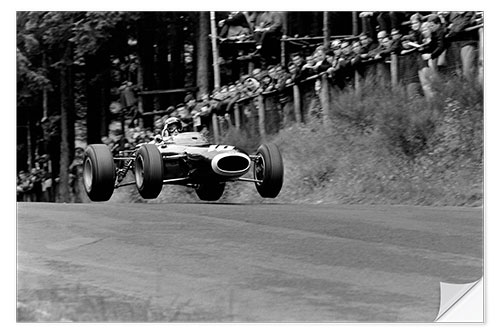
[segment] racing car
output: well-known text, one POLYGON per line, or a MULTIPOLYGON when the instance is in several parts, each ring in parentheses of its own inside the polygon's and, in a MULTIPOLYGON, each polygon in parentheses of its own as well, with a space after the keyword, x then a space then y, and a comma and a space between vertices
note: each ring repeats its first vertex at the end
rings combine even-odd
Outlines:
POLYGON ((222 197, 227 182, 241 181, 254 183, 259 194, 264 198, 276 198, 282 189, 284 170, 282 157, 278 147, 274 144, 269 143, 260 145, 254 154, 248 154, 242 149, 228 145, 212 144, 199 132, 184 132, 164 140, 159 140, 144 144, 140 144, 132 149, 120 151, 114 155, 106 144, 90 144, 85 151, 83 166, 83 181, 85 190, 91 201, 106 201, 110 199, 115 189, 121 187, 135 184, 140 195, 145 199, 153 199, 157 198, 165 184, 174 185, 180 185, 194 188, 199 199, 207 201, 216 201, 222 197), (124 181, 129 172, 133 173, 136 181, 128 182, 124 181))

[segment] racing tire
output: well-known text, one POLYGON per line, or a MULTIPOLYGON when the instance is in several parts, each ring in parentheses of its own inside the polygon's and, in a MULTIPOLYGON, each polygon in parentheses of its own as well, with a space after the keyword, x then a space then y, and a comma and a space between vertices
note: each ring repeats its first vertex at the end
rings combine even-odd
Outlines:
POLYGON ((113 194, 115 182, 115 165, 112 154, 107 145, 103 144, 91 144, 85 150, 83 166, 83 183, 86 192, 91 201, 108 201, 113 194))
POLYGON ((153 144, 145 144, 139 148, 136 154, 135 165, 135 178, 137 189, 143 199, 156 199, 162 190, 163 182, 163 162, 161 154, 157 147, 153 144))
POLYGON ((224 192, 226 184, 224 182, 220 183, 213 182, 215 183, 207 183, 199 184, 195 189, 196 193, 200 200, 209 201, 215 201, 219 200, 222 196, 224 192))
POLYGON ((273 144, 263 144, 258 149, 256 154, 258 157, 254 163, 254 178, 260 181, 260 182, 255 183, 256 188, 262 198, 275 198, 280 193, 283 183, 284 168, 281 154, 278 147, 273 144))

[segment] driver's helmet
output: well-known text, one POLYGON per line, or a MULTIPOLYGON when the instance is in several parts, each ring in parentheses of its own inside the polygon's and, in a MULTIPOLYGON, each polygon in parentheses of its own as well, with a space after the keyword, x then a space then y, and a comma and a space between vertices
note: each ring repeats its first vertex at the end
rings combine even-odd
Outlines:
POLYGON ((173 136, 178 134, 178 133, 182 132, 182 124, 180 120, 176 117, 169 117, 165 122, 164 128, 163 130, 164 136, 173 136))

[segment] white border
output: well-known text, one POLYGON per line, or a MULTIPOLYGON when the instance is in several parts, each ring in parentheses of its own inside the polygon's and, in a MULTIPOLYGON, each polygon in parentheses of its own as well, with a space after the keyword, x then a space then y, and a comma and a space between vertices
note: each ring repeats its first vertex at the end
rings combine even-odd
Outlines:
POLYGON ((498 204, 498 175, 500 168, 498 161, 500 124, 499 119, 500 109, 497 102, 499 91, 497 80, 500 78, 498 69, 499 57, 498 43, 499 21, 497 8, 494 1, 431 1, 427 0, 402 2, 388 1, 377 3, 370 1, 348 1, 342 2, 324 1, 317 3, 302 1, 272 2, 268 0, 254 0, 245 2, 225 1, 208 2, 192 1, 179 3, 152 1, 100 1, 90 0, 82 2, 44 1, 27 0, 20 2, 2 2, 1 19, 2 28, 0 31, 4 45, 1 55, 2 73, 2 94, 5 102, 2 106, 2 118, 7 120, 6 130, 2 131, 1 141, 4 145, 1 168, 3 182, 1 199, 3 211, 7 213, 7 218, 1 221, 2 284, 2 298, 0 312, 2 325, 8 331, 35 330, 39 332, 77 331, 118 329, 122 332, 135 332, 139 329, 162 332, 166 330, 184 331, 194 329, 222 332, 252 332, 269 329, 275 331, 302 332, 306 329, 323 332, 331 332, 335 329, 346 330, 373 330, 418 332, 432 330, 449 330, 454 332, 469 332, 473 330, 498 331, 500 319, 498 315, 499 284, 498 265, 498 231, 500 222, 496 208, 498 204), (15 88, 16 75, 15 54, 12 47, 15 43, 15 12, 27 10, 115 10, 158 11, 187 10, 191 11, 212 10, 222 11, 229 10, 265 10, 303 11, 402 10, 481 10, 485 12, 485 166, 485 268, 486 274, 484 287, 486 303, 485 309, 486 325, 468 324, 311 324, 248 324, 244 325, 222 324, 168 324, 90 324, 86 325, 64 324, 15 324, 16 282, 15 278, 16 258, 16 207, 14 197, 14 180, 16 155, 15 144, 16 113, 15 88))

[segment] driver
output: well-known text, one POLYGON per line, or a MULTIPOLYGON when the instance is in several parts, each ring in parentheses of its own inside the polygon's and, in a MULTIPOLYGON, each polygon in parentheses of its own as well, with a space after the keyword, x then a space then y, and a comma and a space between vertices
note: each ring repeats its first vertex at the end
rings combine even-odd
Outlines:
POLYGON ((181 132, 182 132, 183 128, 182 123, 177 117, 169 117, 165 122, 165 124, 162 132, 162 136, 164 137, 175 136, 181 132))

